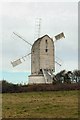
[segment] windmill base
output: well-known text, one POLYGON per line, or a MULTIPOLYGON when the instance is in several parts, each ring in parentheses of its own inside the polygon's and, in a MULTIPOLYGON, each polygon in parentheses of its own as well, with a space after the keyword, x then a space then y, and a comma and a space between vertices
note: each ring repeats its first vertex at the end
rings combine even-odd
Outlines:
POLYGON ((29 78, 29 81, 28 83, 29 85, 34 84, 51 84, 53 82, 51 81, 46 81, 43 75, 31 75, 27 77, 29 78))

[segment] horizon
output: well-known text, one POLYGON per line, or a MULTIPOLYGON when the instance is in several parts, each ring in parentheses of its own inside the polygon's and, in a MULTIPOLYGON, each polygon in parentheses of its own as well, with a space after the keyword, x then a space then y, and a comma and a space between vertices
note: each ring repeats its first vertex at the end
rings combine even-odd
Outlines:
MULTIPOLYGON (((3 75, 0 74, 0 81, 2 81, 2 80, 6 80, 7 82, 9 82, 9 83, 13 83, 13 84, 22 84, 22 85, 26 84, 26 85, 28 84, 28 76, 32 74, 30 72, 10 72, 9 70, 7 73, 6 71, 2 73, 3 75)), ((74 69, 74 70, 68 70, 68 71, 72 71, 73 72, 74 70, 78 70, 78 69, 74 69)), ((57 73, 55 73, 55 76, 57 73)), ((60 71, 58 72, 59 73, 60 71)), ((66 71, 67 71, 67 70, 66 71)))

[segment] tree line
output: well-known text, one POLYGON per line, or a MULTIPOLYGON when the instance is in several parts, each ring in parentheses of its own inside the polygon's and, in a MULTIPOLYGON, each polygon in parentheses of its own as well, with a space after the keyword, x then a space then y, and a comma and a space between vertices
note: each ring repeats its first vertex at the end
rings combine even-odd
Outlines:
POLYGON ((5 93, 12 93, 16 92, 16 93, 20 92, 24 92, 37 91, 49 91, 64 90, 79 90, 80 88, 80 84, 79 86, 80 80, 80 70, 74 70, 73 72, 64 70, 61 71, 55 75, 53 80, 53 84, 41 84, 37 85, 35 84, 31 85, 27 85, 23 84, 25 85, 20 84, 16 84, 10 83, 5 80, 0 81, 0 92, 5 93))
POLYGON ((54 76, 53 80, 53 84, 58 83, 79 83, 80 81, 80 70, 76 70, 72 71, 74 72, 70 71, 63 70, 61 71, 54 76))

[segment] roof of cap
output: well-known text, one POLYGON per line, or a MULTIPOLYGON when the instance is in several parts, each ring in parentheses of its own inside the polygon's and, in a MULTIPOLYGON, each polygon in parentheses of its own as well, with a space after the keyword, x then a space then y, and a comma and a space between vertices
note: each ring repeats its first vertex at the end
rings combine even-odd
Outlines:
POLYGON ((52 37, 51 39, 47 34, 37 39, 33 44, 34 47, 34 44, 38 42, 39 40, 39 42, 46 36, 50 38, 52 41, 52 37))

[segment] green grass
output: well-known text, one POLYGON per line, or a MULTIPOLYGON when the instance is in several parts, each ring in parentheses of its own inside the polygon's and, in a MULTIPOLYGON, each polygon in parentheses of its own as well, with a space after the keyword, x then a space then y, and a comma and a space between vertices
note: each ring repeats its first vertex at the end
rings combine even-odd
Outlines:
POLYGON ((78 118, 78 91, 58 91, 52 92, 48 91, 50 92, 35 92, 19 93, 6 93, 2 95, 3 100, 2 109, 2 114, 3 118, 10 118, 8 117, 15 118, 78 118))

